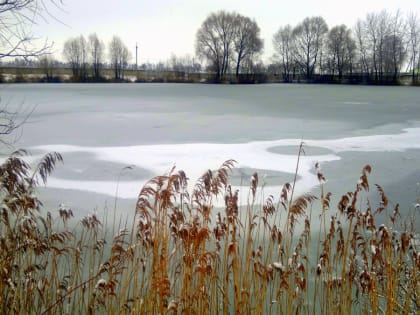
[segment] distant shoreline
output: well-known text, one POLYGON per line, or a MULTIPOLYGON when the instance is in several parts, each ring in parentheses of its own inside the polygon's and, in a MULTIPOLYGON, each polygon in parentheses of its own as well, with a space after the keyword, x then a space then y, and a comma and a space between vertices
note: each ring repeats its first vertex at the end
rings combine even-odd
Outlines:
POLYGON ((376 81, 357 74, 346 76, 340 80, 336 77, 329 75, 318 75, 312 80, 308 80, 297 76, 292 80, 286 81, 281 78, 281 74, 272 74, 268 73, 254 74, 241 74, 238 78, 233 74, 227 75, 225 80, 217 80, 215 74, 202 72, 196 73, 191 73, 180 71, 137 70, 125 70, 123 79, 114 81, 112 69, 102 69, 102 75, 99 79, 95 79, 89 76, 83 79, 72 77, 72 73, 70 68, 59 68, 47 71, 41 68, 5 67, 0 69, 0 83, 89 83, 182 83, 205 84, 280 84, 309 84, 376 85, 409 86, 420 86, 419 82, 413 85, 411 73, 402 73, 396 81, 390 77, 386 77, 381 81, 376 81))

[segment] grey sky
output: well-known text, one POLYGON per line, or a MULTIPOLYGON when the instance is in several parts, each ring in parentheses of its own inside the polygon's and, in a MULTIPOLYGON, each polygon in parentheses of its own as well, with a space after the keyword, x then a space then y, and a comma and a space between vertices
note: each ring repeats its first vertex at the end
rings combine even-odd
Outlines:
POLYGON ((51 9, 51 13, 59 21, 49 18, 47 22, 41 21, 32 31, 39 37, 47 38, 54 43, 57 58, 62 59, 61 54, 63 43, 67 38, 83 34, 85 37, 94 32, 107 44, 114 34, 120 36, 131 51, 134 57, 136 41, 139 46, 139 63, 150 62, 166 61, 173 53, 180 56, 188 54, 194 55, 194 43, 196 31, 209 13, 221 10, 234 11, 255 19, 261 30, 261 34, 265 44, 263 60, 268 61, 273 54, 272 43, 272 36, 280 26, 287 24, 295 25, 306 17, 317 15, 323 16, 330 27, 339 24, 345 24, 349 27, 353 27, 358 18, 364 18, 368 12, 377 12, 385 8, 392 13, 399 9, 405 14, 409 12, 414 12, 420 15, 420 0, 356 0, 350 1, 328 0, 291 0, 287 1, 279 0, 215 0, 209 1, 187 0, 121 0, 117 1, 103 0, 64 0, 63 10, 51 9))

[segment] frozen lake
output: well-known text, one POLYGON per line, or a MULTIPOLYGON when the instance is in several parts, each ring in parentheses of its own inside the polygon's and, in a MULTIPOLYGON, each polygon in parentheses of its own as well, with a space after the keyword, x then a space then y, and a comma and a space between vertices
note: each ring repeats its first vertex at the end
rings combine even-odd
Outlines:
POLYGON ((25 107, 34 109, 15 147, 28 149, 36 159, 38 155, 51 151, 62 152, 65 164, 57 167, 43 192, 46 205, 54 208, 62 201, 81 213, 113 203, 119 177, 118 194, 120 207, 132 210, 138 193, 145 181, 168 170, 174 165, 183 170, 194 180, 209 168, 214 169, 227 159, 236 159, 239 168, 232 178, 235 185, 248 185, 253 170, 258 170, 261 179, 266 174, 266 194, 279 195, 281 184, 293 180, 299 143, 304 140, 306 154, 302 158, 299 170, 298 192, 311 191, 317 195, 317 182, 313 167, 319 161, 327 179, 326 190, 332 191, 336 198, 353 189, 363 165, 370 164, 373 169, 370 179, 371 184, 377 183, 382 186, 393 204, 400 203, 404 209, 412 208, 419 192, 420 170, 420 89, 409 87, 387 87, 308 85, 248 85, 130 84, 49 84, 0 85, 1 102, 13 107, 23 103, 25 107), (127 165, 136 165, 133 170, 121 170, 127 165))

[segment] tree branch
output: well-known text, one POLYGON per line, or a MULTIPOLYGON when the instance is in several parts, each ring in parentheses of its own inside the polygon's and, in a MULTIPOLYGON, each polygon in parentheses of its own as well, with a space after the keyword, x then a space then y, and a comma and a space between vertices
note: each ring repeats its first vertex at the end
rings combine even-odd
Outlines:
POLYGON ((46 53, 50 49, 52 45, 46 42, 37 46, 35 42, 38 39, 28 32, 28 28, 32 25, 36 24, 39 18, 46 21, 46 17, 53 17, 47 7, 46 2, 53 4, 58 9, 63 0, 3 0, 0 4, 0 59, 7 58, 23 57, 23 58, 40 56, 46 53))

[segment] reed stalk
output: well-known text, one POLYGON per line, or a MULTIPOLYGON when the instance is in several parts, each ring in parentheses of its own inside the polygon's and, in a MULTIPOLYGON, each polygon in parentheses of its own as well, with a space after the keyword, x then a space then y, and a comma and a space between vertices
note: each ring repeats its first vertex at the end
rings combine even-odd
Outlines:
POLYGON ((71 210, 63 205, 53 214, 45 211, 36 193, 36 187, 45 181, 61 157, 57 154, 46 155, 33 173, 17 152, 0 166, 0 314, 275 314, 360 313, 417 314, 420 306, 419 278, 420 260, 416 215, 418 210, 411 211, 406 221, 396 205, 392 210, 381 186, 375 185, 379 202, 377 206, 370 204, 368 175, 372 167, 365 166, 354 191, 344 194, 336 207, 331 204, 331 194, 327 192, 325 178, 318 164, 316 170, 320 185, 320 198, 309 194, 297 196, 295 192, 300 155, 304 151, 301 145, 293 184, 286 184, 279 188, 279 198, 264 195, 264 184, 259 183, 257 173, 252 174, 249 187, 234 191, 229 183, 229 175, 236 162, 228 159, 218 170, 207 170, 190 191, 186 174, 173 168, 166 174, 151 179, 140 191, 132 218, 118 218, 116 201, 112 212, 100 219, 96 211, 76 221, 71 210), (240 205, 241 190, 248 194, 247 205, 240 205), (319 215, 319 232, 310 228, 319 215))

